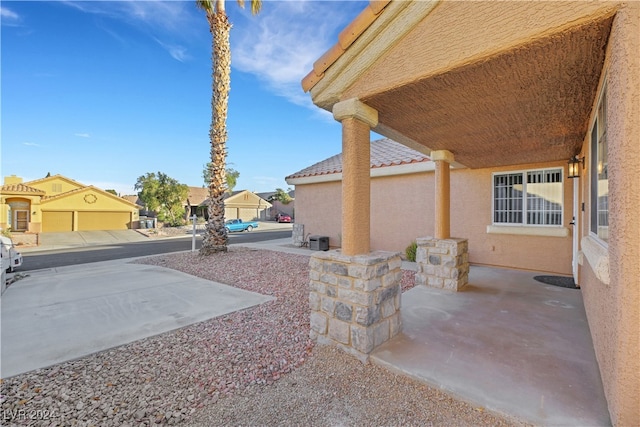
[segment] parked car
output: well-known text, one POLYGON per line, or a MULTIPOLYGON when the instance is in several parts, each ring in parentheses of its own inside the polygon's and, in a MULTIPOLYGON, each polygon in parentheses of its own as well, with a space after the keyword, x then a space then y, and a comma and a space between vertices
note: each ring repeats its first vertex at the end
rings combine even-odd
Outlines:
POLYGON ((23 262, 23 258, 20 252, 16 250, 12 241, 10 238, 2 235, 0 235, 0 243, 2 255, 2 268, 5 268, 7 272, 12 272, 16 268, 21 266, 23 262))
POLYGON ((231 232, 240 232, 245 231, 251 232, 254 228, 258 228, 258 223, 254 221, 248 222, 244 222, 240 219, 233 219, 225 222, 225 227, 228 233, 231 232))
POLYGON ((279 214, 277 218, 277 222, 280 223, 291 223, 292 220, 290 216, 285 214, 279 214))

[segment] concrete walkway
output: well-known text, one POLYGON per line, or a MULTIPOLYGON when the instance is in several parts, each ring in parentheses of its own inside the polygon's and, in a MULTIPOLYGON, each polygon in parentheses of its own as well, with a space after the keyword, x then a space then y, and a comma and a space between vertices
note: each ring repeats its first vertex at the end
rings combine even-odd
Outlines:
POLYGON ((29 272, 29 276, 10 286, 1 297, 1 360, 0 375, 4 378, 74 359, 90 354, 266 302, 273 298, 205 280, 173 270, 160 267, 136 264, 128 264, 129 260, 119 260, 29 272))
POLYGON ((519 418, 534 425, 549 426, 607 426, 611 424, 580 291, 542 284, 534 280, 535 272, 472 266, 470 272, 470 285, 461 292, 456 293, 421 286, 411 289, 402 296, 403 332, 373 352, 373 361, 442 389, 476 405, 519 418))

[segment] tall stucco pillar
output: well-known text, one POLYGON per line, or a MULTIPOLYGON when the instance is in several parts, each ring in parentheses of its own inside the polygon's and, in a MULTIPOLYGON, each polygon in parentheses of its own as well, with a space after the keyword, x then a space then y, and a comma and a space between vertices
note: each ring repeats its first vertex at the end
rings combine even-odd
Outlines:
POLYGON ((370 129, 376 126, 378 122, 378 115, 377 111, 354 98, 334 104, 333 113, 335 119, 342 122, 342 154, 343 158, 342 201, 342 254, 349 256, 367 254, 370 250, 370 129))
POLYGON ((434 237, 437 239, 446 239, 450 238, 450 165, 454 160, 454 155, 449 151, 443 149, 438 151, 432 151, 430 156, 435 165, 435 224, 434 237))

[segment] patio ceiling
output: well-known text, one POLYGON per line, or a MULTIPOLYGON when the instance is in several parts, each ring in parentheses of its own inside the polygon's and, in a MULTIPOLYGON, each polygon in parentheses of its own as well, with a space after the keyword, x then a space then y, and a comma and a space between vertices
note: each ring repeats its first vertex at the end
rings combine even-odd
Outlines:
POLYGON ((403 137, 424 147, 422 151, 447 149, 453 153, 458 163, 471 168, 477 168, 565 160, 578 153, 588 128, 590 114, 603 67, 606 46, 613 17, 609 15, 520 45, 478 62, 461 66, 445 73, 424 78, 390 89, 361 97, 364 103, 378 110, 380 126, 375 131, 392 138, 403 137))

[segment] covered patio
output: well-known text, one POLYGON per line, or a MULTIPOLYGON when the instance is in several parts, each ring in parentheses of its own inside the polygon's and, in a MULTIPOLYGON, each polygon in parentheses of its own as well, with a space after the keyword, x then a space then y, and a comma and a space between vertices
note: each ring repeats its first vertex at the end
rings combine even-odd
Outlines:
POLYGON ((371 361, 438 387, 481 408, 492 410, 534 425, 564 425, 605 426, 611 424, 585 311, 581 291, 544 284, 532 279, 540 273, 506 269, 471 266, 469 284, 458 293, 418 285, 402 295, 402 332, 371 352, 371 361))
POLYGON ((385 362, 489 408, 516 414, 535 424, 632 425, 638 421, 638 196, 638 82, 640 66, 637 55, 639 6, 629 2, 466 2, 434 1, 374 1, 340 34, 338 42, 318 60, 301 84, 317 106, 331 112, 342 125, 341 249, 313 256, 310 263, 311 338, 336 346, 364 360, 385 362), (416 230, 417 258, 416 289, 400 298, 400 254, 372 249, 370 143, 372 131, 426 154, 434 161, 433 204, 423 215, 433 215, 433 229, 416 230), (562 257, 582 291, 555 289, 535 284, 527 270, 547 270, 545 256, 562 257), (563 206, 553 207, 551 197, 545 199, 543 219, 535 214, 535 188, 527 184, 558 184, 572 181, 563 206), (456 183, 464 172, 451 176, 451 169, 461 170, 491 186, 485 193, 469 194, 456 183), (495 258, 514 255, 513 270, 469 269, 470 262, 496 266, 495 258), (469 238, 475 226, 474 247, 469 238), (555 219, 546 213, 556 209, 555 219), (510 237, 496 241, 494 235, 510 237))

